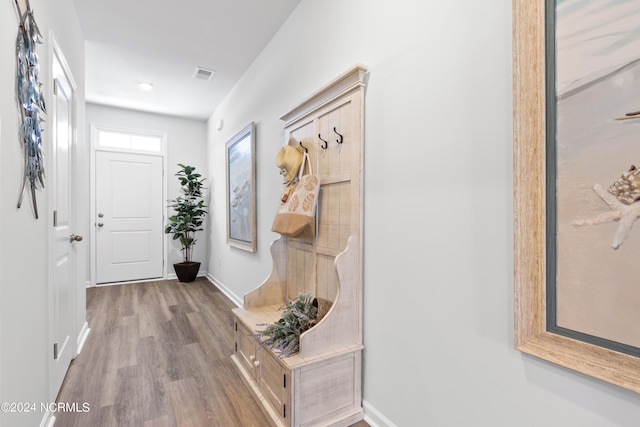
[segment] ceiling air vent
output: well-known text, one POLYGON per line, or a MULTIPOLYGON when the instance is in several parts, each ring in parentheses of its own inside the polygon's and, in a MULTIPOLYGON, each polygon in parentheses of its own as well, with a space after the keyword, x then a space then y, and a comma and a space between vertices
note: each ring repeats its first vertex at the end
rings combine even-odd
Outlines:
POLYGON ((193 75, 193 79, 194 78, 207 81, 211 80, 212 77, 215 73, 215 71, 201 67, 197 66, 195 70, 193 75))

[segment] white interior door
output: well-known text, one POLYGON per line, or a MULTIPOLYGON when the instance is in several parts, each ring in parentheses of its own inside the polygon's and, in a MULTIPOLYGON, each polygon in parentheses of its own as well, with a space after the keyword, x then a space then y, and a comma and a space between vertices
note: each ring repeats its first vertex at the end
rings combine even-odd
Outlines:
POLYGON ((58 50, 54 48, 53 73, 53 107, 50 113, 53 117, 52 130, 53 153, 52 158, 53 171, 52 175, 53 241, 53 264, 50 324, 53 345, 51 397, 57 395, 70 363, 77 351, 74 328, 75 310, 75 246, 83 237, 74 235, 74 204, 72 171, 75 148, 75 133, 74 106, 75 85, 58 50))
POLYGON ((157 278, 163 277, 163 214, 164 206, 162 198, 162 157, 158 156, 104 151, 96 151, 96 252, 96 280, 97 284, 157 278))

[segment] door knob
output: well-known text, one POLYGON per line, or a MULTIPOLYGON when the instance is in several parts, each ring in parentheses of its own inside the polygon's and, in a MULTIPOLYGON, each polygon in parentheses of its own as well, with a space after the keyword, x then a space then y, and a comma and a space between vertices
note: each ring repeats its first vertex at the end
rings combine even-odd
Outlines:
POLYGON ((99 226, 97 227, 102 227, 105 225, 101 222, 100 221, 97 225, 99 226))
POLYGON ((83 236, 74 234, 71 234, 69 240, 70 238, 70 242, 74 242, 75 241, 79 242, 83 240, 83 236))

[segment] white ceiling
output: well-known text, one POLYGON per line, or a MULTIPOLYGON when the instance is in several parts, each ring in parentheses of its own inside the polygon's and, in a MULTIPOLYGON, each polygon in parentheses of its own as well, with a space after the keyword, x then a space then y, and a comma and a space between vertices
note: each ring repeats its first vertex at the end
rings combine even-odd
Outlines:
POLYGON ((87 102, 206 120, 228 93, 296 7, 301 0, 74 0, 86 42, 86 98, 87 102), (209 81, 192 78, 197 66, 215 70, 213 78, 209 81), (151 82, 155 87, 147 93, 136 85, 142 81, 151 82))

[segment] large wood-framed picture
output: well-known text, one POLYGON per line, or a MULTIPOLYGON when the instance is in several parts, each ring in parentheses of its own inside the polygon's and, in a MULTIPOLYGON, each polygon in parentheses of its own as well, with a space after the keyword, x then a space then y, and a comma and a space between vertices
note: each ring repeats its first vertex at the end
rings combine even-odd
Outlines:
POLYGON ((514 177, 515 285, 515 345, 519 350, 640 393, 640 262, 640 226, 633 227, 640 213, 640 1, 573 0, 514 0, 514 177))
POLYGON ((229 245, 252 252, 256 252, 256 189, 255 166, 255 124, 251 122, 226 143, 227 211, 227 241, 229 245))

